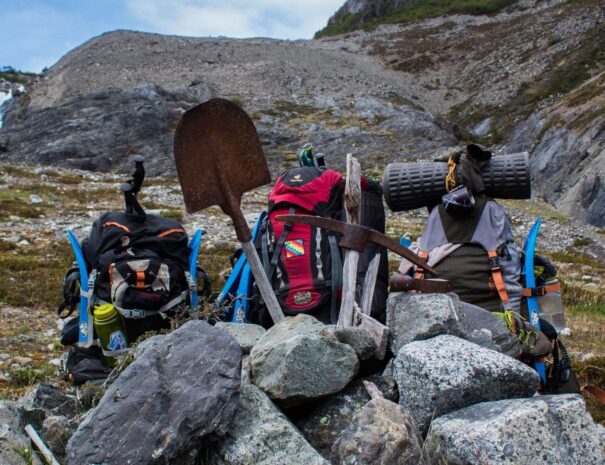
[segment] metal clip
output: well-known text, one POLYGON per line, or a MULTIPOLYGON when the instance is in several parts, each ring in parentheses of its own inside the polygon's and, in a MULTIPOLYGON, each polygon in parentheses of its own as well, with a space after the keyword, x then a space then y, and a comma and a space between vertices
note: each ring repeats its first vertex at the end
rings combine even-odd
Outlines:
POLYGON ((129 318, 136 319, 145 318, 146 314, 146 310, 134 309, 123 309, 119 311, 121 312, 124 317, 129 318))

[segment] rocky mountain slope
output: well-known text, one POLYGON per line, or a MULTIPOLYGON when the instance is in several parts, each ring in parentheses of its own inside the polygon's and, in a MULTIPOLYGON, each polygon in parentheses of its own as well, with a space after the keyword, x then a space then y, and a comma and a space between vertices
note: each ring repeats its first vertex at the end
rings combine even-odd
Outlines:
POLYGON ((226 97, 242 105, 254 119, 274 172, 307 140, 326 153, 331 164, 341 168, 345 153, 354 152, 364 168, 379 176, 386 162, 405 159, 429 158, 471 139, 507 151, 530 150, 535 191, 562 211, 599 226, 605 226, 605 183, 599 167, 603 157, 605 116, 603 95, 604 3, 597 0, 499 2, 496 15, 447 15, 398 24, 378 24, 383 20, 389 22, 411 8, 425 7, 432 2, 390 2, 353 0, 342 6, 347 11, 375 11, 358 25, 374 28, 310 41, 203 39, 119 31, 98 36, 69 53, 28 87, 29 92, 5 106, 4 127, 0 132, 0 159, 15 162, 34 162, 96 170, 121 170, 132 151, 145 154, 152 174, 173 173, 172 138, 177 119, 186 109, 213 96, 226 97))

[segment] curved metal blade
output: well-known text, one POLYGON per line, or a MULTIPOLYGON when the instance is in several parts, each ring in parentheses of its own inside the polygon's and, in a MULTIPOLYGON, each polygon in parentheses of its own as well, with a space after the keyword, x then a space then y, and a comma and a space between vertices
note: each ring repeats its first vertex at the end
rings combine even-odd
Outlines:
POLYGON ((427 265, 425 261, 405 247, 385 235, 367 227, 356 225, 322 217, 303 215, 280 215, 276 217, 277 220, 292 223, 302 223, 339 233, 343 236, 339 243, 342 247, 359 251, 363 251, 368 241, 373 242, 386 248, 405 258, 432 275, 439 275, 436 271, 427 265))

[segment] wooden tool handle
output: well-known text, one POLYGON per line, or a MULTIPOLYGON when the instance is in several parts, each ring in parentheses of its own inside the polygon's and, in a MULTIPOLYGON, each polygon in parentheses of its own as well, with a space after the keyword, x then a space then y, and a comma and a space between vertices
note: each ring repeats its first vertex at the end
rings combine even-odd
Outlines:
POLYGON ((48 465, 60 465, 50 450, 36 431, 31 424, 25 425, 25 431, 32 441, 32 442, 38 449, 48 465))
POLYGON ((251 241, 241 243, 242 247, 247 259, 263 300, 275 324, 284 319, 284 315, 279 304, 263 268, 260 259, 254 246, 251 241))
POLYGON ((371 260, 365 275, 363 290, 360 307, 362 312, 367 315, 371 315, 371 309, 377 277, 380 264, 381 256, 380 251, 371 260))
MULTIPOLYGON (((356 288, 357 270, 360 253, 355 250, 345 250, 344 256, 343 273, 343 281, 342 298, 339 316, 337 324, 339 328, 353 326, 354 307, 356 288)), ((360 219, 359 215, 360 213, 359 208, 361 204, 361 195, 360 166, 358 162, 351 154, 347 154, 347 178, 345 186, 345 193, 344 204, 348 223, 359 224, 360 219)))
POLYGON ((252 236, 250 230, 240 207, 240 203, 239 199, 232 195, 225 204, 220 206, 224 213, 231 217, 237 237, 242 244, 251 240, 252 236))

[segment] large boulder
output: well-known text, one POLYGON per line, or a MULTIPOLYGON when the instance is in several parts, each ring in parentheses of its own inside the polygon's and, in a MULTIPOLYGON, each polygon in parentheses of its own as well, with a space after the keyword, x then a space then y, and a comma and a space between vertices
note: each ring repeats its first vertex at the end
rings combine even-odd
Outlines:
POLYGON ((486 348, 498 351, 510 356, 514 357, 520 354, 521 350, 521 346, 514 335, 507 327, 503 321, 492 313, 477 306, 461 301, 457 310, 459 316, 462 323, 462 338, 486 348))
POLYGON ((353 379, 359 368, 359 361, 353 348, 338 341, 334 334, 316 319, 308 315, 299 315, 293 318, 286 318, 268 330, 255 345, 250 354, 252 382, 273 399, 282 401, 284 405, 292 405, 312 399, 320 398, 340 391, 353 379))
POLYGON ((67 445, 67 465, 98 464, 113 465, 132 463, 136 465, 186 463, 186 457, 195 457, 197 449, 226 432, 239 406, 241 352, 239 344, 227 331, 215 328, 200 320, 192 320, 166 336, 156 336, 146 341, 135 355, 135 359, 108 389, 96 408, 85 418, 67 445))
POLYGON ((31 388, 18 402, 18 406, 21 419, 21 423, 23 427, 27 424, 32 424, 35 428, 39 430, 47 416, 63 416, 71 418, 78 414, 78 401, 75 396, 66 393, 58 387, 44 383, 40 383, 31 388))
POLYGON ((422 294, 402 292, 390 294, 387 303, 387 325, 390 331, 389 338, 389 347, 394 354, 398 353, 402 346, 414 341, 425 340, 443 334, 462 336, 462 325, 457 312, 460 302, 456 294, 422 294))
POLYGON ((569 395, 539 396, 526 399, 503 400, 477 404, 445 415, 433 421, 426 445, 433 463, 451 463, 471 465, 533 465, 537 464, 560 465, 605 464, 605 428, 595 423, 586 409, 583 399, 578 395, 569 395))
POLYGON ((474 305, 461 301, 456 294, 434 294, 392 293, 389 297, 387 307, 387 322, 390 329, 389 347, 395 355, 402 346, 410 342, 429 339, 436 336, 445 334, 457 336, 486 348, 498 351, 514 357, 519 354, 521 348, 515 337, 508 329, 503 321, 490 312, 474 305))
POLYGON ((477 403, 486 401, 530 396, 534 394, 539 381, 537 373, 530 367, 510 357, 453 336, 444 335, 424 341, 418 341, 406 345, 398 352, 394 365, 393 376, 398 386, 400 398, 399 403, 412 415, 421 432, 425 433, 433 417, 438 417, 446 413, 477 403))
MULTIPOLYGON (((329 458, 333 444, 343 431, 348 428, 356 414, 371 398, 362 380, 356 380, 351 383, 342 391, 329 397, 321 402, 308 414, 296 421, 296 425, 304 435, 308 442, 326 458, 329 458)), ((393 379, 374 375, 364 379, 375 384, 387 400, 397 401, 398 397, 397 388, 393 379)))
POLYGON ((209 448, 204 454, 207 458, 205 463, 212 465, 328 465, 327 461, 314 449, 262 391, 252 384, 243 384, 241 388, 241 405, 231 426, 224 437, 209 448))
POLYGON ((253 324, 236 323, 226 322, 218 322, 215 326, 226 330, 236 339, 240 346, 243 354, 249 354, 252 348, 255 344, 266 331, 262 326, 253 324))
POLYGON ((376 350, 376 343, 369 332, 362 328, 352 326, 350 327, 338 328, 333 332, 339 341, 352 347, 360 360, 368 360, 373 356, 376 350))
POLYGON ((361 408, 357 413, 352 423, 341 435, 332 447, 331 462, 336 465, 426 465, 425 454, 422 447, 422 440, 412 419, 401 406, 385 399, 374 399, 361 408))

